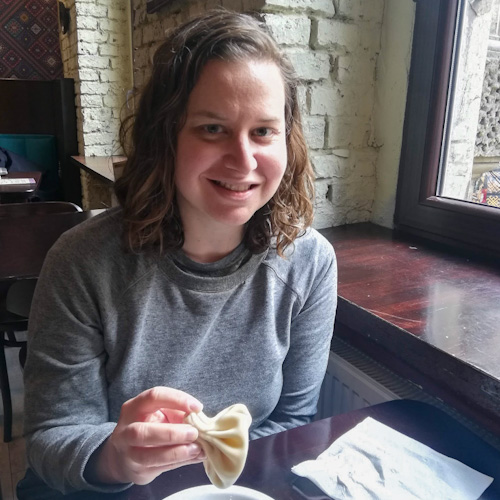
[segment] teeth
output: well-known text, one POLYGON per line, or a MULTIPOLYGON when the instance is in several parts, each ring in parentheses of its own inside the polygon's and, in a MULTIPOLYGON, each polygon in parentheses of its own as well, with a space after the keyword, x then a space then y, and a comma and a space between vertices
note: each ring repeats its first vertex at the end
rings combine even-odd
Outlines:
POLYGON ((224 182, 216 181, 217 184, 229 190, 241 192, 249 190, 251 186, 250 184, 240 184, 236 185, 230 184, 224 182))

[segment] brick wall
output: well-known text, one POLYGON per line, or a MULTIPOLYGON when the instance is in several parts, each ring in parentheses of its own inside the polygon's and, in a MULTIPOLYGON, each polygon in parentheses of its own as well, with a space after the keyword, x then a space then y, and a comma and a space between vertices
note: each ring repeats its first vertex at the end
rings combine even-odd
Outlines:
MULTIPOLYGON (((130 38, 130 15, 127 2, 108 0, 66 0, 65 5, 70 8, 71 24, 69 32, 61 37, 61 43, 65 76, 75 80, 79 153, 86 156, 107 156, 121 153, 118 141, 120 118, 127 93, 133 86, 130 38)), ((110 188, 82 172, 82 183, 83 205, 85 209, 100 208, 112 205, 110 188)))
POLYGON ((152 56, 163 39, 167 30, 185 21, 192 15, 220 5, 238 11, 258 11, 264 14, 265 20, 275 38, 290 57, 301 80, 300 99, 305 131, 316 176, 316 205, 314 226, 318 228, 370 220, 375 190, 375 169, 377 158, 377 147, 371 145, 377 57, 380 49, 381 29, 384 5, 383 0, 196 0, 186 2, 178 2, 152 15, 146 14, 146 0, 133 0, 133 65, 135 86, 140 87, 149 74, 152 56))

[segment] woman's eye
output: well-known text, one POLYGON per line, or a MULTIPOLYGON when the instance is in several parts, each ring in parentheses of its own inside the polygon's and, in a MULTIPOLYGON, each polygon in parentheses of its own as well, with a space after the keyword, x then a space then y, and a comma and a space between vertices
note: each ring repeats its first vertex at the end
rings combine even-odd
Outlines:
POLYGON ((204 131, 210 134, 216 134, 221 132, 222 131, 222 127, 219 125, 214 124, 210 124, 208 125, 204 125, 203 128, 204 131))
POLYGON ((273 132, 272 129, 265 127, 260 127, 255 130, 255 135, 262 137, 266 137, 271 136, 273 132))

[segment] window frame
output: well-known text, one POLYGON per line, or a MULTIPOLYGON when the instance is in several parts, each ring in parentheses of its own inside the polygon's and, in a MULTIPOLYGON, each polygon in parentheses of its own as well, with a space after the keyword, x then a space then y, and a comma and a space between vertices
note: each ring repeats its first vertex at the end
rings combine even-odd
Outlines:
POLYGON ((457 27, 462 20, 455 21, 461 13, 462 0, 416 0, 415 24, 402 145, 395 212, 395 229, 474 252, 496 257, 500 256, 500 209, 448 198, 436 196, 442 143, 445 135, 445 115, 449 96, 448 88, 453 75, 452 65, 457 27))

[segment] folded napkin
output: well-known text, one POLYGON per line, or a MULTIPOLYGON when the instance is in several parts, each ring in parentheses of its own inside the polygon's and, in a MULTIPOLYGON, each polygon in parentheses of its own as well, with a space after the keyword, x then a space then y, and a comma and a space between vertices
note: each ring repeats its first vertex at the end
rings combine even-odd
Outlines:
POLYGON ((198 429, 199 436, 197 441, 206 453, 207 458, 204 462, 204 468, 212 484, 219 488, 228 488, 237 480, 242 471, 246 461, 248 450, 249 435, 248 431, 252 421, 251 416, 245 404, 235 404, 221 411, 214 418, 209 418, 202 412, 189 414, 184 420, 198 429))
POLYGON ((291 471, 300 476, 308 478, 329 496, 336 500, 427 500, 431 498, 442 500, 476 500, 492 482, 492 478, 476 471, 456 460, 443 455, 369 417, 339 438, 315 460, 306 461, 293 467, 291 471))

